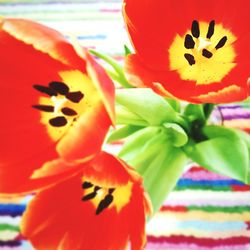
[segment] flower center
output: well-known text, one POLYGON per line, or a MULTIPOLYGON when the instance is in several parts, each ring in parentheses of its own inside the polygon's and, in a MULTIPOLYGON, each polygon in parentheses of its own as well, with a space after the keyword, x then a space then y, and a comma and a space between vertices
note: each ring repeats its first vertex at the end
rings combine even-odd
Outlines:
POLYGON ((197 84, 209 84, 221 81, 236 65, 235 61, 236 53, 233 44, 236 40, 236 38, 232 32, 226 29, 220 24, 216 25, 214 19, 210 23, 200 22, 194 20, 191 25, 191 29, 187 31, 185 35, 181 36, 177 34, 169 49, 170 70, 177 71, 182 80, 193 81, 197 84))
POLYGON ((90 182, 86 181, 82 182, 82 187, 84 191, 82 199, 82 201, 87 201, 91 200, 91 201, 96 208, 96 215, 100 214, 102 211, 113 206, 113 207, 117 208, 116 209, 118 213, 125 205, 129 203, 130 197, 131 195, 132 183, 130 182, 126 185, 119 187, 114 188, 112 187, 106 188, 108 187, 103 187, 97 186, 90 182))
POLYGON ((92 106, 96 98, 94 98, 95 94, 95 90, 92 83, 88 77, 82 73, 78 71, 65 71, 58 73, 63 81, 53 81, 49 82, 47 86, 41 85, 33 85, 34 89, 42 94, 39 99, 38 104, 31 106, 35 109, 41 111, 41 118, 40 122, 46 126, 48 133, 52 140, 56 141, 61 138, 64 134, 70 127, 74 125, 80 115, 88 108, 92 106))

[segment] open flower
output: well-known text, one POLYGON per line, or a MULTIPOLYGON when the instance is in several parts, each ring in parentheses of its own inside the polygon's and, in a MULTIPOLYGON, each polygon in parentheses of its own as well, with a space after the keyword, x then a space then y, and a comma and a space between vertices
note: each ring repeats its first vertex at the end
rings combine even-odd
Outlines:
POLYGON ((125 0, 123 11, 125 20, 130 37, 136 53, 127 57, 126 68, 131 84, 142 87, 148 86, 160 94, 196 103, 208 102, 217 103, 239 101, 248 97, 250 90, 250 68, 249 59, 250 51, 249 17, 248 8, 249 4, 248 0, 237 1, 225 0, 211 0, 205 4, 198 0, 181 1, 163 0, 125 0))
POLYGON ((0 19, 0 52, 1 56, 0 65, 0 111, 1 115, 0 134, 0 193, 27 191, 55 181, 56 177, 31 179, 35 171, 51 160, 61 157, 68 161, 89 159, 100 151, 105 136, 114 118, 114 88, 113 84, 104 71, 93 59, 89 54, 82 49, 77 50, 67 41, 63 35, 54 30, 31 21, 19 19, 0 19))
MULTIPOLYGON (((90 250, 126 250, 129 241, 132 250, 142 250, 145 243, 145 214, 149 211, 150 205, 145 196, 142 186, 142 179, 130 168, 123 162, 109 154, 102 152, 87 164, 79 164, 80 171, 69 178, 50 187, 38 193, 29 205, 24 215, 21 226, 22 233, 28 238, 36 249, 41 250, 52 250, 56 249, 69 250, 90 250)), ((50 167, 63 167, 62 163, 59 159, 50 167)))
POLYGON ((150 206, 142 187, 142 179, 130 168, 123 162, 111 155, 101 151, 102 145, 107 132, 114 119, 114 85, 103 70, 92 58, 88 53, 81 48, 76 49, 59 33, 49 28, 30 21, 19 19, 1 19, 0 24, 0 51, 1 55, 0 70, 1 85, 0 98, 1 123, 0 158, 0 193, 25 193, 38 190, 37 194, 26 210, 22 223, 22 232, 38 250, 52 250, 56 249, 69 250, 73 249, 112 250, 125 250, 130 241, 133 250, 141 250, 145 243, 145 218, 150 206))

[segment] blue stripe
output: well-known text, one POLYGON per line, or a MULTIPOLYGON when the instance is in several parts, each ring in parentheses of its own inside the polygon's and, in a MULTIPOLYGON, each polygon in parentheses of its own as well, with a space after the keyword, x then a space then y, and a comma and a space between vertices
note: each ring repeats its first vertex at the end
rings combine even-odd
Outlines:
POLYGON ((0 204, 0 215, 8 215, 15 216, 22 215, 25 210, 26 206, 23 204, 0 204))
POLYGON ((178 228, 185 229, 196 229, 198 228, 199 230, 212 232, 215 231, 229 231, 236 230, 234 231, 241 230, 245 230, 248 228, 247 227, 246 223, 238 221, 230 221, 222 222, 212 221, 210 222, 206 221, 193 220, 189 221, 182 221, 178 222, 178 228))
POLYGON ((186 186, 202 186, 200 185, 209 186, 225 186, 238 185, 243 186, 245 185, 241 182, 236 180, 198 180, 200 181, 189 179, 180 179, 177 184, 177 186, 181 187, 186 186))

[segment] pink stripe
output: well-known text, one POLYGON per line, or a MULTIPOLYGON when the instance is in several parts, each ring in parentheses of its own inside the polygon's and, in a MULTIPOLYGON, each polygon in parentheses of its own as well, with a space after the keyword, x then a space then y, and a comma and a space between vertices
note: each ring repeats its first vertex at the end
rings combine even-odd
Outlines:
POLYGON ((178 244, 160 243, 155 242, 155 243, 148 242, 146 246, 145 250, 186 250, 190 249, 195 250, 244 250, 249 249, 246 247, 250 247, 250 245, 240 245, 230 246, 226 246, 212 247, 214 248, 209 247, 205 247, 199 246, 195 244, 184 244, 182 243, 178 244))
POLYGON ((202 171, 192 172, 189 171, 185 173, 184 174, 182 177, 183 178, 195 180, 231 180, 231 178, 224 176, 222 176, 218 174, 201 170, 202 171))
POLYGON ((190 245, 191 244, 195 244, 199 246, 208 247, 227 246, 234 247, 239 245, 239 244, 243 245, 250 244, 250 237, 245 237, 241 236, 237 237, 232 237, 220 239, 208 238, 204 238, 189 236, 177 235, 174 235, 170 236, 162 236, 158 237, 152 236, 147 236, 147 238, 148 242, 157 243, 167 243, 174 244, 185 243, 190 245))

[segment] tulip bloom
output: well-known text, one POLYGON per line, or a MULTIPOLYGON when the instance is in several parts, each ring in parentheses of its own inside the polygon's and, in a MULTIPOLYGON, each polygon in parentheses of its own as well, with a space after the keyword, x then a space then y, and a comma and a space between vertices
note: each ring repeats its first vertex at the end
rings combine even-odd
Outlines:
POLYGON ((6 193, 23 192, 55 182, 55 176, 32 179, 35 171, 47 163, 60 157, 67 161, 73 161, 90 159, 100 151, 104 138, 114 118, 114 88, 113 84, 104 71, 93 59, 89 54, 82 49, 76 49, 67 41, 63 35, 54 30, 31 21, 20 19, 0 19, 0 52, 1 56, 0 65, 0 103, 1 122, 0 127, 0 193, 6 193))
POLYGON ((231 0, 211 0, 205 4, 198 0, 150 0, 146 1, 140 0, 124 0, 124 17, 131 40, 136 53, 127 57, 125 68, 131 83, 139 87, 150 87, 164 96, 173 97, 195 103, 223 103, 243 100, 249 96, 250 88, 250 66, 249 62, 250 48, 248 0, 237 1, 231 0))
POLYGON ((145 217, 150 208, 150 204, 146 198, 142 185, 142 179, 129 167, 123 162, 111 155, 101 151, 102 145, 107 132, 114 119, 114 85, 103 70, 83 48, 75 49, 60 33, 34 22, 20 19, 1 19, 0 38, 1 65, 0 69, 1 87, 0 96, 2 120, 0 125, 1 129, 0 152, 0 193, 25 193, 33 191, 39 191, 35 197, 28 206, 21 225, 21 231, 31 242, 36 250, 55 249, 69 250, 74 249, 111 250, 126 249, 129 242, 133 250, 141 250, 145 243, 145 217))
MULTIPOLYGON (((21 225, 21 231, 31 242, 35 249, 56 249, 69 250, 74 249, 85 250, 125 250, 129 241, 132 250, 142 250, 145 243, 145 214, 150 210, 150 204, 145 196, 142 186, 142 179, 130 168, 123 162, 107 153, 102 152, 91 161, 86 164, 80 163, 78 166, 79 170, 72 176, 44 190, 39 192, 29 205, 27 210, 24 215, 21 225)), ((61 168, 64 163, 59 160, 54 162, 52 168, 56 167, 61 168)))

